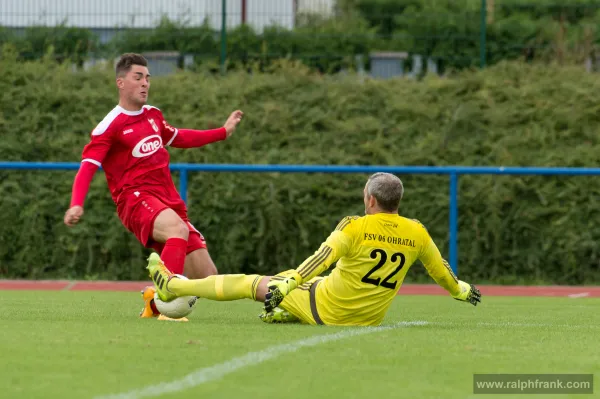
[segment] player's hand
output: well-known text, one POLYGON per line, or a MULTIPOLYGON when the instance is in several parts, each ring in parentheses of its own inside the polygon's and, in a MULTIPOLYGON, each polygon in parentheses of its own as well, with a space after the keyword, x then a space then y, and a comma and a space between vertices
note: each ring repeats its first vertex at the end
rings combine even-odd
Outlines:
POLYGON ((78 223, 84 212, 82 207, 77 205, 76 205, 67 210, 64 217, 64 222, 67 226, 71 227, 78 223))
POLYGON ((287 295, 298 286, 300 280, 300 276, 294 269, 289 271, 283 272, 271 278, 267 286, 268 291, 265 296, 265 308, 266 312, 269 312, 276 308, 284 299, 286 295, 287 295))
POLYGON ((459 280, 460 293, 452 298, 470 303, 475 306, 481 302, 481 294, 479 290, 475 286, 459 280))
POLYGON ((225 128, 227 133, 227 137, 231 136, 235 130, 237 126, 241 121, 243 117, 243 112, 239 110, 236 110, 231 114, 227 120, 224 125, 225 128))

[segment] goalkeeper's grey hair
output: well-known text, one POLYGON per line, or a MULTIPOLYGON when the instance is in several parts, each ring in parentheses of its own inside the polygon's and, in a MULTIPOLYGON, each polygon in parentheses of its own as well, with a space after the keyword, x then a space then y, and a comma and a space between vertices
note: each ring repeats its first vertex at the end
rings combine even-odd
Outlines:
POLYGON ((396 211, 398 209, 401 198, 402 199, 404 190, 402 182, 397 176, 389 173, 378 172, 370 176, 367 182, 366 188, 367 196, 371 195, 375 197, 380 208, 385 211, 390 212, 396 211))

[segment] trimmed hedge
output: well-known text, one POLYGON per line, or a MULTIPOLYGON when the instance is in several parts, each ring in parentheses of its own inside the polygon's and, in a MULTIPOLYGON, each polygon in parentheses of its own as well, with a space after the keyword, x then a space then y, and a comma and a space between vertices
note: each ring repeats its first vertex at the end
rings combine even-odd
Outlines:
MULTIPOLYGON (((600 109, 596 96, 600 86, 597 78, 578 69, 505 63, 478 73, 464 73, 450 79, 428 78, 421 82, 406 80, 379 81, 315 76, 301 66, 282 63, 270 75, 233 73, 224 77, 187 73, 153 79, 151 103, 161 109, 169 122, 180 127, 207 128, 221 125, 232 110, 240 108, 247 114, 238 132, 225 142, 191 150, 170 149, 173 162, 263 164, 413 165, 598 166, 600 147, 597 131, 600 109)), ((479 281, 573 284, 597 282, 599 277, 600 201, 599 177, 461 176, 459 189, 460 201, 459 272, 464 279, 479 281)), ((190 218, 205 235, 220 272, 269 272, 294 267, 311 254, 344 215, 363 213, 362 191, 367 175, 212 173, 191 173, 189 184, 190 218)), ((75 171, 0 171, 0 276, 14 278, 90 278, 143 279, 146 251, 120 224, 101 173, 93 181, 82 223, 71 230, 62 224, 75 171)), ((117 102, 112 71, 75 72, 49 61, 17 63, 15 54, 6 49, 0 61, 0 134, 0 159, 18 161, 77 161, 92 129, 117 102)), ((443 253, 447 253, 448 177, 429 175, 403 175, 406 191, 401 213, 424 222, 443 253)), ((422 270, 409 274, 415 279, 425 278, 422 270)))

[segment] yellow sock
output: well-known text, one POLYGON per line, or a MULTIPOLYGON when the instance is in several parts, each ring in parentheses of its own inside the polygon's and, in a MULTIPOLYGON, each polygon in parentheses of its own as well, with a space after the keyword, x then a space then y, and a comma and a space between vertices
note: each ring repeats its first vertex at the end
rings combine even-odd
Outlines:
POLYGON ((257 275, 232 274, 228 275, 214 275, 203 279, 187 280, 176 278, 171 279, 168 284, 168 290, 179 296, 194 296, 219 301, 229 301, 247 298, 255 300, 257 287, 260 281, 263 276, 257 275))

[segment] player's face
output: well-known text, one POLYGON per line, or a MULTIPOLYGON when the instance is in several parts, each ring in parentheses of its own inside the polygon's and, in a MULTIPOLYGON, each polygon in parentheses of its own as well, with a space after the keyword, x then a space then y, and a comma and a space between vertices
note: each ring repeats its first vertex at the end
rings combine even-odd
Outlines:
POLYGON ((121 97, 123 97, 129 104, 141 107, 147 102, 150 84, 150 75, 147 67, 139 65, 132 65, 130 71, 123 77, 117 78, 117 84, 120 90, 121 97))

